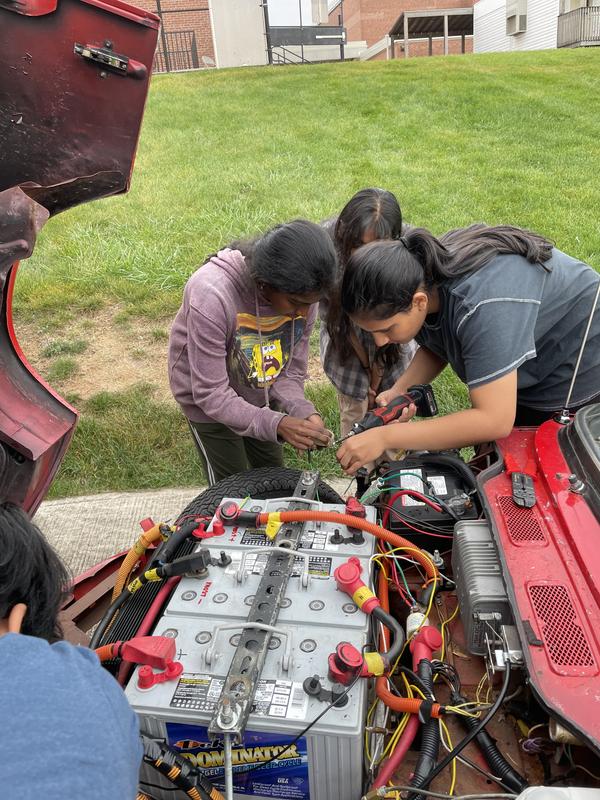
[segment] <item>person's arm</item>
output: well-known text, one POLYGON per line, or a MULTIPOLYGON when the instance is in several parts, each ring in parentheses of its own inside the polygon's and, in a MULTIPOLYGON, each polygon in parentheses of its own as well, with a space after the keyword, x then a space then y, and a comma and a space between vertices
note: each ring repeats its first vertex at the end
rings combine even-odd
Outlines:
POLYGON ((448 363, 422 345, 417 351, 409 366, 391 388, 377 395, 376 400, 377 405, 382 406, 389 404, 394 398, 406 392, 408 388, 415 385, 431 383, 442 371, 448 363))
POLYGON ((295 345, 289 361, 279 377, 277 377, 270 389, 270 396, 278 401, 281 407, 291 416, 305 419, 317 414, 315 407, 304 395, 304 386, 308 376, 308 357, 310 336, 315 322, 317 311, 317 303, 309 309, 303 334, 300 339, 295 345))
POLYGON ((499 379, 470 390, 472 408, 460 411, 441 417, 419 421, 413 424, 389 425, 353 436, 346 440, 338 450, 337 457, 343 469, 349 474, 354 474, 359 468, 381 456, 385 450, 438 450, 456 448, 503 438, 509 434, 513 427, 516 411, 517 383, 517 373, 515 369, 499 379))

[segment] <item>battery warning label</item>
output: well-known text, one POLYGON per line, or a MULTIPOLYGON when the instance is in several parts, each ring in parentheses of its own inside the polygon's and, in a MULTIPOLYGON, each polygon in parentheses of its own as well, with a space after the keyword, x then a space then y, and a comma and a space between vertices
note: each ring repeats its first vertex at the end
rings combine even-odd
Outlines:
MULTIPOLYGON (((232 751, 234 792, 245 795, 278 798, 282 800, 310 800, 306 739, 302 738, 292 744, 293 737, 279 734, 245 731, 242 745, 234 745, 232 751)), ((219 789, 224 791, 224 755, 219 746, 212 746, 205 726, 174 723, 166 723, 168 744, 177 749, 219 789)))
MULTIPOLYGON (((332 549, 337 550, 337 547, 328 543, 329 534, 326 529, 320 530, 303 530, 300 546, 304 549, 319 550, 332 549)), ((240 543, 254 548, 261 547, 270 548, 273 543, 265 534, 263 531, 253 528, 246 528, 243 532, 240 543)))
MULTIPOLYGON (((251 713, 267 717, 303 720, 308 710, 308 697, 304 691, 301 683, 277 680, 259 680, 251 713)), ((193 673, 183 673, 180 678, 170 704, 174 708, 208 712, 213 712, 221 693, 225 678, 193 673)))
MULTIPOLYGON (((332 571, 332 561, 331 557, 319 555, 310 555, 308 562, 308 571, 311 576, 315 578, 330 578, 332 571)), ((263 553, 248 553, 245 558, 245 567, 246 571, 252 574, 263 574, 270 554, 267 552, 263 553)), ((304 569, 305 559, 299 556, 294 558, 294 562, 290 576, 293 577, 298 577, 304 569)), ((240 554, 239 558, 235 558, 231 569, 237 571, 239 564, 240 554)))

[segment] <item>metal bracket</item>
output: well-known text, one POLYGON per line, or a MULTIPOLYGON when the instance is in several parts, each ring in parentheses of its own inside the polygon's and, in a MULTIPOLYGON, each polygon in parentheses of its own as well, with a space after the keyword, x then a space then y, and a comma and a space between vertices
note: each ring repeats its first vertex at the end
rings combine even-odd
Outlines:
MULTIPOLYGON (((268 560, 235 652, 217 704, 208 727, 208 732, 213 740, 222 738, 227 731, 236 742, 241 742, 254 701, 255 695, 267 654, 273 627, 277 620, 302 535, 303 523, 283 524, 274 539, 274 547, 268 549, 268 560), (227 724, 226 731, 221 723, 224 709, 235 709, 234 721, 227 724)), ((319 472, 304 471, 294 491, 294 500, 287 502, 289 511, 304 507, 316 494, 319 478, 319 472)), ((278 499, 279 506, 286 502, 278 499)))
MULTIPOLYGON (((265 548, 259 548, 248 550, 243 552, 240 564, 236 572, 236 579, 238 583, 242 583, 244 579, 245 575, 246 560, 248 555, 253 554, 265 554, 265 548)), ((310 580, 309 567, 309 563, 310 555, 296 551, 294 557, 303 559, 303 569, 300 576, 302 588, 308 588, 310 580)), ((275 551, 289 552, 290 548, 280 545, 267 550, 269 554, 275 551)))
POLYGON ((282 669, 287 672, 290 666, 292 646, 292 637, 290 633, 280 628, 269 625, 248 622, 244 623, 235 623, 227 625, 220 625, 215 628, 212 642, 205 653, 205 660, 207 665, 211 665, 215 657, 216 643, 218 634, 223 631, 232 630, 259 630, 285 637, 286 641, 286 645, 282 659, 282 669))

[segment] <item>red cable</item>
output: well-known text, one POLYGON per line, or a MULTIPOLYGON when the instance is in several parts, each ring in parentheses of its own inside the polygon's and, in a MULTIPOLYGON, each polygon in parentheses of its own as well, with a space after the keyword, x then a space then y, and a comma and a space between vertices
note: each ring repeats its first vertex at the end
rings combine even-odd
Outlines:
POLYGON ((442 507, 438 504, 431 500, 425 495, 415 490, 407 489, 401 489, 394 493, 388 503, 391 505, 400 497, 405 496, 410 496, 415 497, 441 514, 443 511, 442 507))

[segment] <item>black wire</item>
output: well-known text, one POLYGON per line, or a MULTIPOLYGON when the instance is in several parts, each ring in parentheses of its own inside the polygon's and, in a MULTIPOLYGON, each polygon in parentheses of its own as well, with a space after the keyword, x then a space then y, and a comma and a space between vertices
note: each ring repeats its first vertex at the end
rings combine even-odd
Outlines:
MULTIPOLYGON (((323 711, 314 719, 283 749, 266 761, 255 765, 245 770, 235 772, 235 775, 246 774, 257 769, 262 768, 280 758, 282 754, 288 750, 294 745, 333 707, 337 706, 342 699, 347 696, 350 691, 354 687, 361 677, 360 671, 353 681, 339 697, 329 703, 323 711)), ((366 644, 362 649, 364 653, 367 646, 366 644)))
POLYGON ((90 649, 96 649, 99 645, 110 624, 118 611, 129 598, 133 595, 125 587, 116 599, 109 607, 99 623, 93 635, 89 645, 90 649))
POLYGON ((505 674, 503 684, 496 700, 485 717, 481 718, 478 723, 437 765, 429 774, 421 786, 415 789, 414 795, 417 796, 419 789, 426 789, 431 783, 433 779, 449 765, 456 756, 460 754, 463 750, 491 720, 502 704, 507 692, 511 674, 510 662, 507 657, 505 660, 505 674))

